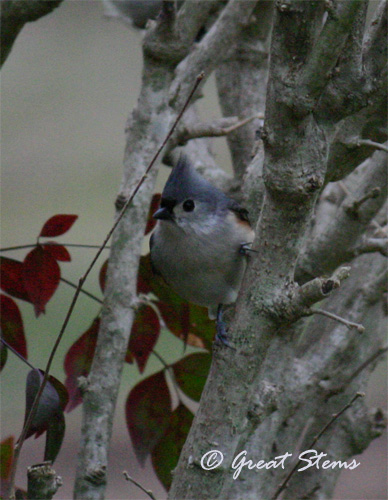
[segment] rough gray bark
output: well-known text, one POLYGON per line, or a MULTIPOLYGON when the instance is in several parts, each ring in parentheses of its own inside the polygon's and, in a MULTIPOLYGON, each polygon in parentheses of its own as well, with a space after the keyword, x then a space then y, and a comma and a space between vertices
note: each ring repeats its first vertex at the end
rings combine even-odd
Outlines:
MULTIPOLYGON (((354 25, 359 26, 361 13, 365 11, 363 2, 340 2, 320 32, 323 4, 319 2, 278 2, 274 22, 264 135, 264 200, 256 230, 255 253, 247 271, 230 329, 229 335, 237 351, 215 349, 211 369, 194 422, 176 470, 169 498, 271 498, 281 479, 281 471, 248 479, 249 470, 239 482, 233 481, 229 467, 235 454, 241 449, 260 450, 260 457, 267 460, 277 454, 277 450, 294 452, 299 437, 310 415, 315 418, 306 440, 325 422, 325 418, 346 400, 342 395, 323 404, 327 395, 318 385, 322 373, 315 373, 312 353, 301 363, 294 357, 299 337, 307 327, 301 317, 312 313, 311 306, 325 297, 324 285, 318 294, 315 280, 300 288, 293 278, 296 263, 314 214, 314 207, 320 190, 326 182, 328 154, 335 135, 334 124, 349 116, 349 104, 343 100, 350 84, 360 83, 351 75, 341 75, 342 86, 335 87, 335 68, 354 25), (224 463, 215 470, 205 471, 200 466, 201 456, 214 447, 224 454, 224 463), (300 379, 292 375, 300 369, 300 379)), ((327 498, 335 482, 334 472, 327 482, 317 473, 304 489, 294 476, 295 487, 287 498, 327 498)), ((317 364, 323 371, 341 366, 340 349, 334 352, 329 347, 339 328, 350 338, 345 326, 334 328, 331 320, 324 320, 329 329, 326 365, 317 364)), ((353 455, 355 449, 344 444, 367 423, 361 418, 348 437, 343 439, 343 449, 332 448, 341 457, 353 455)), ((339 311, 349 319, 349 302, 361 302, 351 285, 349 300, 343 295, 347 313, 339 311)), ((361 109, 369 89, 359 92, 352 112, 361 109)), ((362 307, 354 305, 351 316, 362 317, 362 307)), ((374 437, 373 433, 364 433, 363 447, 374 437)), ((358 347, 359 360, 363 358, 362 348, 358 347)), ((333 296, 335 304, 340 301, 333 296)), ((360 271, 362 281, 365 275, 360 271)))
MULTIPOLYGON (((232 53, 217 67, 216 78, 218 92, 222 113, 226 116, 236 115, 242 118, 264 112, 270 32, 271 31, 274 2, 262 1, 257 3, 252 15, 250 24, 239 38, 232 53)), ((245 127, 237 130, 226 137, 231 152, 234 171, 236 178, 241 181, 245 171, 254 156, 253 146, 260 123, 258 119, 245 127)))
MULTIPOLYGON (((357 0, 332 2, 284 0, 275 4, 268 83, 266 91, 266 117, 258 150, 246 174, 243 195, 257 220, 254 250, 229 327, 229 337, 236 350, 214 345, 212 366, 195 419, 178 463, 169 499, 271 498, 287 472, 280 469, 259 474, 248 470, 235 482, 229 468, 236 453, 246 448, 253 458, 268 460, 284 452, 296 453, 356 391, 362 389, 375 362, 366 363, 381 347, 381 297, 385 290, 383 255, 362 255, 363 236, 369 239, 369 251, 383 246, 369 226, 386 198, 385 154, 382 150, 370 158, 373 146, 350 146, 361 153, 354 155, 345 146, 356 137, 376 141, 386 140, 385 119, 377 111, 384 98, 384 1, 373 26, 364 37, 367 1, 357 0), (318 307, 354 322, 364 322, 367 331, 363 334, 314 313, 315 304, 323 301, 318 307), (200 465, 202 456, 212 448, 221 451, 226 458, 219 468, 207 472, 200 465), (323 187, 330 181, 347 177, 342 184, 352 186, 350 195, 343 194, 341 185, 323 187), (381 188, 375 197, 361 198, 376 187, 381 188), (352 268, 347 282, 348 270, 337 266, 350 261, 352 268), (357 211, 356 220, 349 221, 351 211, 357 211), (365 165, 349 176, 364 159, 365 165), (340 238, 332 243, 333 234, 340 238), (328 17, 323 25, 326 8, 328 17)), ((262 106, 266 76, 263 44, 271 27, 266 16, 259 16, 262 6, 251 1, 231 0, 215 14, 212 2, 185 2, 177 14, 171 10, 171 2, 165 2, 162 14, 145 34, 143 81, 138 105, 129 119, 123 178, 117 202, 118 209, 129 196, 181 108, 198 74, 204 70, 207 76, 218 67, 218 82, 225 118, 248 116, 262 106), (194 39, 211 10, 213 23, 200 41, 194 39), (245 77, 228 81, 228 72, 237 69, 245 77), (242 49, 248 60, 236 57, 242 49)), ((120 376, 137 301, 136 278, 146 215, 157 171, 153 169, 115 232, 112 244, 100 334, 90 375, 84 382, 84 413, 75 498, 100 499, 104 496, 110 436, 120 376)), ((368 418, 363 403, 359 401, 318 444, 336 459, 345 459, 365 448, 378 433, 376 419, 368 418)), ((200 136, 196 111, 191 109, 181 126, 189 155, 196 156, 207 176, 222 184, 230 182, 216 170, 208 148, 200 136)), ((329 498, 338 475, 337 469, 324 476, 315 471, 292 477, 285 498, 329 498)), ((239 185, 255 144, 254 123, 230 139, 236 177, 239 185)), ((180 142, 175 136, 169 148, 180 142)))
POLYGON ((51 500, 59 488, 62 484, 62 479, 56 473, 49 462, 30 466, 27 471, 28 482, 27 497, 30 500, 51 500))

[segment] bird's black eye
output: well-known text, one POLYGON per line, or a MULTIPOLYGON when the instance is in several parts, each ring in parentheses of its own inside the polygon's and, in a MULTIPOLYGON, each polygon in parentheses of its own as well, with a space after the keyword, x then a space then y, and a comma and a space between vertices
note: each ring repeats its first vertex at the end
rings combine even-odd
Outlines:
POLYGON ((187 200, 183 203, 183 207, 184 211, 189 212, 193 211, 195 207, 194 201, 190 199, 188 200, 187 200))

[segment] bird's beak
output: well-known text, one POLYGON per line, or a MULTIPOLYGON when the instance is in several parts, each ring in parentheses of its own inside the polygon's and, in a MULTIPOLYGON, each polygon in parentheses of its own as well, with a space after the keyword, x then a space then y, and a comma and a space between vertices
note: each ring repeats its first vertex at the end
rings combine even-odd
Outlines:
POLYGON ((164 207, 161 207, 163 208, 159 208, 153 215, 154 220, 155 219, 162 220, 173 220, 174 216, 172 212, 168 208, 164 207))

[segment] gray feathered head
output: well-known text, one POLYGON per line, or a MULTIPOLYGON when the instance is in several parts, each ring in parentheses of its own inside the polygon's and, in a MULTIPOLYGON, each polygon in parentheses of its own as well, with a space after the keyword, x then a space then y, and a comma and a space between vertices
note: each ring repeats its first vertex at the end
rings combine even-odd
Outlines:
POLYGON ((176 200, 177 204, 190 197, 197 200, 209 202, 213 204, 227 198, 222 192, 201 176, 193 167, 189 161, 188 158, 182 155, 176 165, 173 169, 167 181, 162 194, 162 198, 167 198, 176 200))
POLYGON ((248 212, 244 209, 235 201, 229 198, 221 191, 201 176, 193 167, 185 156, 181 156, 178 162, 172 171, 167 181, 162 194, 160 208, 154 213, 153 218, 173 222, 182 229, 186 231, 203 232, 207 230, 206 228, 213 228, 221 221, 227 218, 221 215, 231 211, 243 221, 248 221, 248 212))
MULTIPOLYGON (((197 173, 189 161, 186 156, 181 156, 178 162, 172 171, 167 181, 162 193, 161 208, 154 214, 154 218, 168 220, 176 220, 178 212, 182 214, 196 211, 203 216, 206 212, 213 213, 225 210, 232 201, 222 192, 197 173)), ((191 218, 196 217, 192 214, 191 218)))

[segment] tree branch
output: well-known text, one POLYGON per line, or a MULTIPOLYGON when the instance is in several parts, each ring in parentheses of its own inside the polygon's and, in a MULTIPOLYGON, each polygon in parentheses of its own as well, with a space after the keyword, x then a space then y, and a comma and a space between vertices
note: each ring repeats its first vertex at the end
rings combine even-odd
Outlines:
POLYGON ((320 309, 315 309, 310 312, 313 314, 319 314, 325 316, 338 322, 345 325, 348 329, 355 329, 359 332, 357 333, 362 333, 365 331, 365 327, 363 325, 349 321, 333 313, 320 309))
POLYGON ((203 75, 197 77, 181 109, 176 113, 166 105, 166 95, 171 79, 171 70, 164 72, 165 92, 158 95, 161 102, 152 98, 149 102, 150 94, 154 96, 153 88, 155 75, 151 70, 151 76, 146 74, 143 81, 142 106, 152 102, 154 107, 147 107, 149 113, 155 113, 162 124, 167 125, 168 134, 162 126, 155 133, 154 120, 150 117, 133 113, 129 129, 122 188, 119 200, 126 200, 115 222, 106 282, 104 304, 101 315, 101 323, 93 361, 84 389, 83 420, 81 439, 81 449, 77 471, 74 497, 82 500, 103 498, 106 484, 106 471, 108 460, 108 451, 118 390, 130 333, 136 307, 136 288, 138 267, 149 204, 154 187, 157 171, 152 166, 171 136, 178 122, 202 79, 203 75))
POLYGON ((148 490, 141 485, 140 483, 135 480, 125 471, 124 470, 123 474, 126 480, 130 482, 136 486, 142 491, 147 494, 147 496, 153 500, 156 500, 156 498, 151 490, 148 490))
MULTIPOLYGON (((357 393, 351 400, 351 401, 344 406, 338 413, 334 414, 327 424, 325 425, 309 445, 306 449, 313 449, 318 441, 328 430, 343 413, 349 408, 350 408, 357 399, 366 396, 362 393, 357 393)), ((301 463, 301 460, 298 460, 292 469, 289 473, 271 498, 271 500, 275 500, 279 497, 280 493, 284 490, 291 478, 296 472, 301 463)))
MULTIPOLYGON (((229 116, 235 114, 242 117, 264 112, 266 87, 268 72, 268 58, 274 6, 274 2, 261 0, 256 3, 249 23, 238 38, 236 43, 228 58, 217 67, 215 75, 220 105, 224 116, 229 116)), ((259 126, 253 121, 249 126, 239 129, 226 138, 231 153, 233 168, 236 177, 241 180, 254 154, 254 146, 257 139, 256 134, 259 126)))
POLYGON ((310 307, 328 297, 332 291, 340 287, 342 281, 348 278, 350 273, 350 267, 341 267, 329 278, 316 278, 295 289, 292 293, 287 293, 276 299, 271 308, 272 313, 275 313, 277 318, 283 321, 295 321, 303 316, 312 314, 316 310, 310 310, 310 307))
POLYGON ((45 463, 37 464, 27 468, 27 473, 28 481, 27 498, 30 500, 51 500, 59 488, 63 484, 61 476, 57 476, 55 471, 51 466, 51 462, 43 462, 45 463))
POLYGON ((364 238, 362 242, 354 248, 353 252, 355 256, 365 253, 370 253, 379 252, 382 256, 388 257, 388 238, 364 238))
POLYGON ((328 17, 310 55, 309 56, 296 85, 296 100, 288 101, 289 105, 295 107, 299 113, 303 111, 305 113, 312 111, 321 95, 329 80, 351 30, 354 22, 360 9, 363 8, 363 3, 358 0, 339 0, 335 5, 335 11, 329 12, 328 17))
POLYGON ((384 293, 388 292, 388 269, 386 268, 376 276, 374 276, 370 281, 365 284, 363 288, 363 292, 365 296, 365 299, 368 303, 373 304, 380 300, 384 293))
MULTIPOLYGON (((175 73, 175 78, 170 91, 170 102, 179 106, 179 100, 184 93, 187 92, 186 88, 197 74, 203 71, 208 76, 219 62, 219 54, 222 53, 224 58, 228 57, 228 53, 232 48, 237 37, 247 23, 256 3, 248 0, 230 0, 208 32, 197 45, 195 50, 190 53, 177 67, 175 73)), ((207 2, 198 2, 206 4, 207 2)))
POLYGON ((354 147, 369 146, 375 149, 378 149, 383 151, 388 152, 388 147, 384 144, 383 144, 373 141, 366 139, 360 139, 355 138, 357 139, 350 140, 345 144, 350 147, 354 147))
POLYGON ((360 167, 360 175, 354 174, 354 183, 353 194, 346 197, 337 211, 336 216, 326 226, 320 228, 320 233, 311 241, 306 240, 306 247, 300 257, 296 271, 296 278, 298 282, 302 283, 317 275, 324 275, 345 262, 349 262, 353 257, 352 249, 356 246, 360 237, 364 232, 369 223, 385 202, 387 194, 386 152, 378 151, 360 167))
POLYGON ((236 130, 257 119, 262 119, 264 115, 254 115, 240 120, 237 116, 225 117, 214 120, 210 123, 198 122, 191 123, 180 128, 176 134, 176 138, 172 146, 180 144, 184 144, 190 140, 195 138, 214 137, 221 137, 227 135, 236 130))

